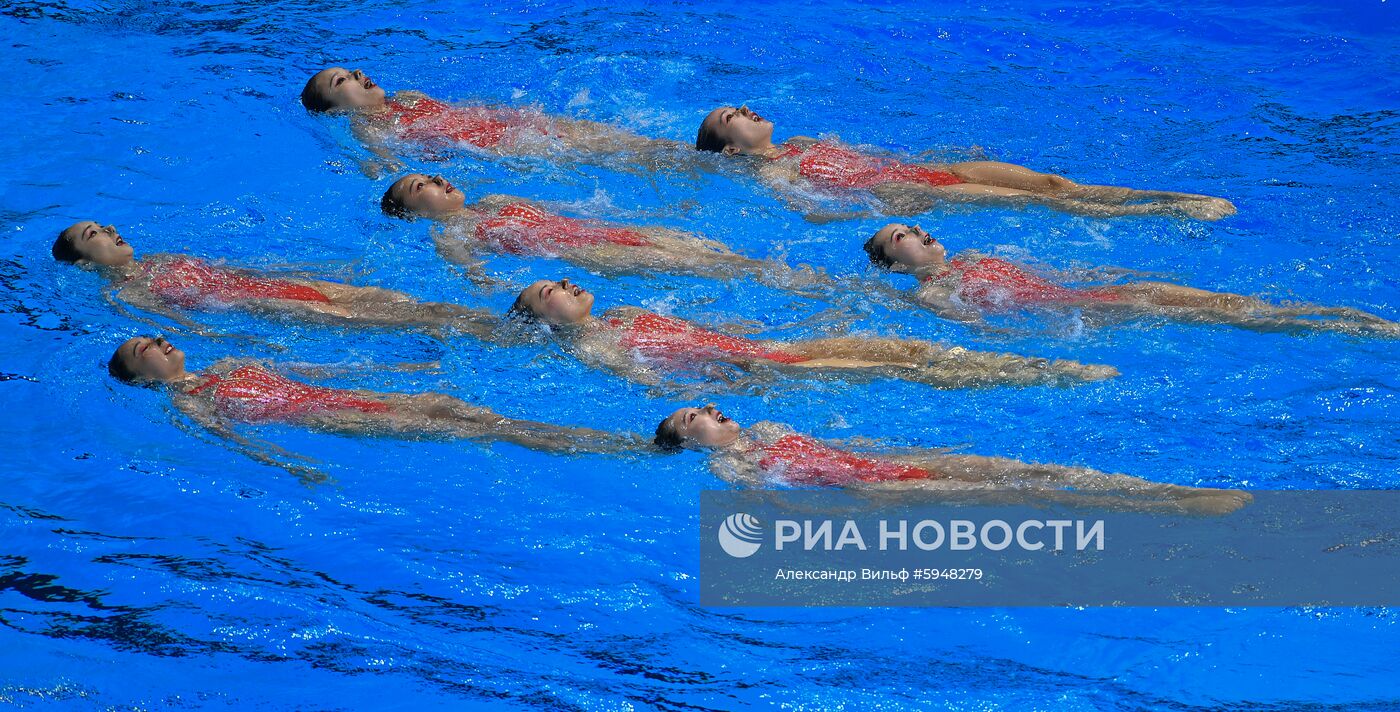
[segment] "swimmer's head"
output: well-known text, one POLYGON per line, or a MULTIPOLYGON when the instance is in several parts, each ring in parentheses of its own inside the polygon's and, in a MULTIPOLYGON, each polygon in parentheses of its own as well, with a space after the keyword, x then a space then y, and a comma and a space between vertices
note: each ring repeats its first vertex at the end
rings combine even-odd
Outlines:
POLYGON ((729 155, 758 152, 771 147, 774 124, 743 106, 736 108, 727 106, 718 108, 709 113, 702 123, 698 132, 695 146, 697 150, 722 153, 729 155))
POLYGON ((913 271, 922 267, 939 266, 946 261, 946 249, 938 241, 918 226, 891 223, 880 229, 864 244, 864 248, 872 263, 896 271, 913 271))
POLYGON ((325 112, 334 110, 371 108, 383 105, 386 99, 385 91, 360 70, 349 71, 340 67, 333 67, 318 72, 308 80, 301 94, 301 101, 308 110, 314 112, 325 112))
POLYGON ((174 380, 185 374, 185 354, 161 337, 136 337, 126 341, 115 351, 108 363, 109 374, 126 383, 162 382, 174 380))
POLYGON ((512 315, 531 321, 537 320, 553 325, 562 325, 578 323, 586 319, 594 303, 594 295, 565 278, 558 281, 538 280, 520 292, 510 311, 512 315))
POLYGON ((134 259, 134 248, 124 240, 112 225, 102 226, 93 221, 80 221, 61 231, 52 247, 52 255, 57 260, 70 263, 88 263, 112 267, 122 266, 131 263, 134 259))
POLYGON ((410 174, 401 178, 389 187, 381 201, 381 209, 387 215, 405 219, 416 217, 440 218, 461 211, 465 203, 465 194, 440 176, 429 176, 421 174, 410 174))
POLYGON ((726 417, 713 403, 700 408, 690 407, 678 409, 658 424, 653 443, 662 450, 673 451, 685 448, 719 448, 732 444, 738 438, 741 428, 737 422, 726 417))

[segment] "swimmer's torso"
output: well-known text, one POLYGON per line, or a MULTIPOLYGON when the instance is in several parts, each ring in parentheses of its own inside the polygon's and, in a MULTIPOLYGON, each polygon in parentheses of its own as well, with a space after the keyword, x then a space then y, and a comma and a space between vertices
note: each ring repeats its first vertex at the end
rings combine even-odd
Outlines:
POLYGON ((873 156, 827 142, 793 141, 778 147, 781 152, 771 160, 794 163, 797 175, 820 187, 851 189, 866 189, 889 183, 914 183, 934 187, 958 184, 965 181, 952 173, 914 164, 908 164, 892 158, 873 156))
POLYGON ((625 228, 603 225, 593 221, 559 216, 527 201, 503 199, 499 196, 479 203, 463 213, 461 223, 469 238, 496 251, 517 255, 556 256, 566 251, 606 246, 650 248, 654 242, 641 232, 625 228))
POLYGON ((346 390, 318 386, 294 381, 257 364, 244 364, 200 374, 204 380, 186 393, 190 396, 209 398, 216 413, 224 417, 247 422, 292 422, 309 415, 345 411, 365 413, 387 413, 391 409, 387 403, 346 390))
POLYGON ((796 363, 807 360, 807 357, 773 348, 755 340, 727 335, 698 327, 684 320, 630 307, 611 309, 599 318, 609 339, 615 340, 616 347, 650 362, 663 362, 681 366, 715 361, 762 360, 778 363, 796 363))
POLYGON ((140 274, 134 279, 156 298, 167 303, 187 308, 231 306, 251 300, 283 300, 304 302, 329 303, 331 299, 310 285, 295 281, 277 278, 254 276, 241 271, 210 264, 202 260, 185 256, 159 255, 142 260, 140 274))
POLYGON ((937 479, 941 476, 931 470, 870 455, 853 453, 826 444, 812 437, 795 433, 789 427, 761 421, 746 429, 741 441, 721 452, 719 456, 728 458, 739 473, 747 473, 761 481, 777 480, 792 486, 843 486, 911 480, 937 479))
POLYGON ((1042 304, 1069 304, 1090 301, 1113 301, 1119 297, 1108 289, 1079 289, 1066 287, 1049 281, 1000 258, 975 255, 950 259, 947 271, 940 275, 925 278, 926 282, 932 280, 951 283, 960 299, 967 303, 990 309, 1042 304))
POLYGON ((514 109, 491 108, 478 106, 455 106, 424 96, 409 98, 393 98, 385 103, 386 113, 396 135, 406 140, 423 143, 440 143, 444 141, 459 141, 479 148, 490 149, 503 148, 517 138, 529 136, 546 136, 550 134, 550 121, 541 115, 514 109))

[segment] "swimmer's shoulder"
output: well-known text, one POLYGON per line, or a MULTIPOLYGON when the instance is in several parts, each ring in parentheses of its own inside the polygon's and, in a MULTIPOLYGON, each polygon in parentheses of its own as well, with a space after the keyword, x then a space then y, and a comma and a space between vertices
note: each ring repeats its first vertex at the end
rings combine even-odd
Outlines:
POLYGON ((481 208, 492 210, 497 210, 508 205, 515 204, 522 204, 534 206, 539 206, 536 202, 523 197, 506 194, 489 194, 484 196, 478 201, 476 205, 481 208))
POLYGON ((610 308, 604 312, 602 316, 606 319, 614 318, 628 320, 633 319, 649 311, 639 307, 627 305, 622 305, 610 308))
POLYGON ((416 90, 402 90, 395 93, 390 99, 390 101, 412 105, 422 100, 426 100, 432 98, 424 93, 416 90))
POLYGON ((760 442, 766 444, 770 443, 784 436, 797 434, 791 426, 771 421, 758 421, 747 427, 746 432, 760 442))
POLYGON ((224 357, 211 364, 202 371, 202 373, 224 376, 241 367, 250 366, 256 366, 268 368, 268 365, 259 361, 254 359, 235 357, 224 357))

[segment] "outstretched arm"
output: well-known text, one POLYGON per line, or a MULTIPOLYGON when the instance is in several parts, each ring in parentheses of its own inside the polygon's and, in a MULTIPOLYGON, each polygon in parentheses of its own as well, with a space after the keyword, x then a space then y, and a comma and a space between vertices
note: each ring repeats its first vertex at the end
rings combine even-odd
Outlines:
POLYGON ((374 127, 360 119, 354 119, 351 125, 352 133, 373 156, 361 162, 361 171, 369 178, 376 179, 402 171, 406 166, 388 147, 384 130, 374 127))
POLYGON ((908 300, 917 305, 930 310, 942 318, 962 322, 980 322, 984 319, 982 313, 959 302, 954 299, 954 288, 934 281, 923 284, 919 289, 911 294, 908 300))
POLYGON ((244 436, 232 429, 229 424, 208 411, 192 399, 182 396, 176 396, 176 407, 203 431, 218 437, 225 446, 257 462, 282 469, 295 476, 305 485, 324 483, 330 480, 329 476, 313 467, 288 461, 294 459, 310 462, 307 458, 288 451, 274 444, 244 436))
POLYGON ((486 269, 477 242, 466 237, 461 231, 471 229, 469 223, 435 228, 433 238, 437 251, 444 259, 460 267, 474 286, 484 290, 495 290, 504 287, 505 283, 491 276, 486 269))

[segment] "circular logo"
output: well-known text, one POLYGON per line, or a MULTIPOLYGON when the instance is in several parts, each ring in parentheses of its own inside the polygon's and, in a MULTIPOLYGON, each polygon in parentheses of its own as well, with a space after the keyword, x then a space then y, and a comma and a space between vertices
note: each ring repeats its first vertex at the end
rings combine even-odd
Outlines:
POLYGON ((754 517, 746 513, 735 513, 726 518, 719 528, 718 539, 723 550, 732 557, 739 558, 746 558, 757 552, 761 545, 762 533, 760 522, 754 517))

